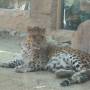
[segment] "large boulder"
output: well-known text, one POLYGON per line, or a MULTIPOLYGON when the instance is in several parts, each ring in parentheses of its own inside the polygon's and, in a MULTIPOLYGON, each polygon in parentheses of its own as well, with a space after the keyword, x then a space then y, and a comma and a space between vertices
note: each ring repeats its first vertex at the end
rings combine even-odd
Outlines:
POLYGON ((73 34, 72 43, 72 48, 77 49, 84 51, 88 53, 90 53, 90 20, 88 20, 80 24, 77 31, 73 34))

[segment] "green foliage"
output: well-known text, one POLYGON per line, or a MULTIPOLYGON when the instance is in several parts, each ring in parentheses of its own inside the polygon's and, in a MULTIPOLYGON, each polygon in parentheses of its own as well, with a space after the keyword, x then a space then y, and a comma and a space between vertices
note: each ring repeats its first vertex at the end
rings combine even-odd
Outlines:
POLYGON ((90 13, 88 11, 88 13, 84 11, 83 10, 80 14, 80 18, 82 22, 86 21, 86 20, 90 19, 90 13))
POLYGON ((9 0, 0 0, 0 8, 7 8, 9 4, 9 0))

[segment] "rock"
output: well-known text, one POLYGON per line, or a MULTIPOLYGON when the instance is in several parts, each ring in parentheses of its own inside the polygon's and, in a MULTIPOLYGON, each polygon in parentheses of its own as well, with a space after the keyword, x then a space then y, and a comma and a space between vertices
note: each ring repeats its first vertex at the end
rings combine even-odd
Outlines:
POLYGON ((77 31, 73 34, 72 43, 72 48, 81 50, 82 51, 86 51, 84 52, 90 53, 90 20, 88 20, 80 24, 77 31))

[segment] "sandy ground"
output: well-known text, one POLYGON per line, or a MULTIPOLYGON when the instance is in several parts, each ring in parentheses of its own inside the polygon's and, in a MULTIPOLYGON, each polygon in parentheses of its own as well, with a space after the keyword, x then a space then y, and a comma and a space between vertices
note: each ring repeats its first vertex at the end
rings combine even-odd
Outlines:
MULTIPOLYGON (((15 73, 13 69, 0 68, 0 90, 90 90, 90 82, 85 83, 83 84, 70 86, 68 87, 62 87, 60 86, 60 82, 63 80, 61 79, 56 78, 54 74, 47 72, 38 72, 24 73, 26 74, 20 73, 22 74, 18 73, 15 73)), ((12 56, 19 52, 20 52, 20 45, 19 41, 20 43, 19 39, 12 39, 14 38, 4 39, 0 38, 0 62, 4 62, 12 59, 12 56)))

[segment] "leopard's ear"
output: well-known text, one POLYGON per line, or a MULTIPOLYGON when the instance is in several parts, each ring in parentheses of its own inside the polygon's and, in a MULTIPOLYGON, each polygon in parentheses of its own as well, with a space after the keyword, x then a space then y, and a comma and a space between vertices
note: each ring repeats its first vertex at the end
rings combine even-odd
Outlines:
POLYGON ((38 35, 36 34, 41 35, 45 35, 46 31, 46 29, 44 28, 42 28, 38 26, 30 27, 29 25, 27 28, 27 32, 31 34, 32 36, 32 34, 36 35, 34 34, 38 35))

